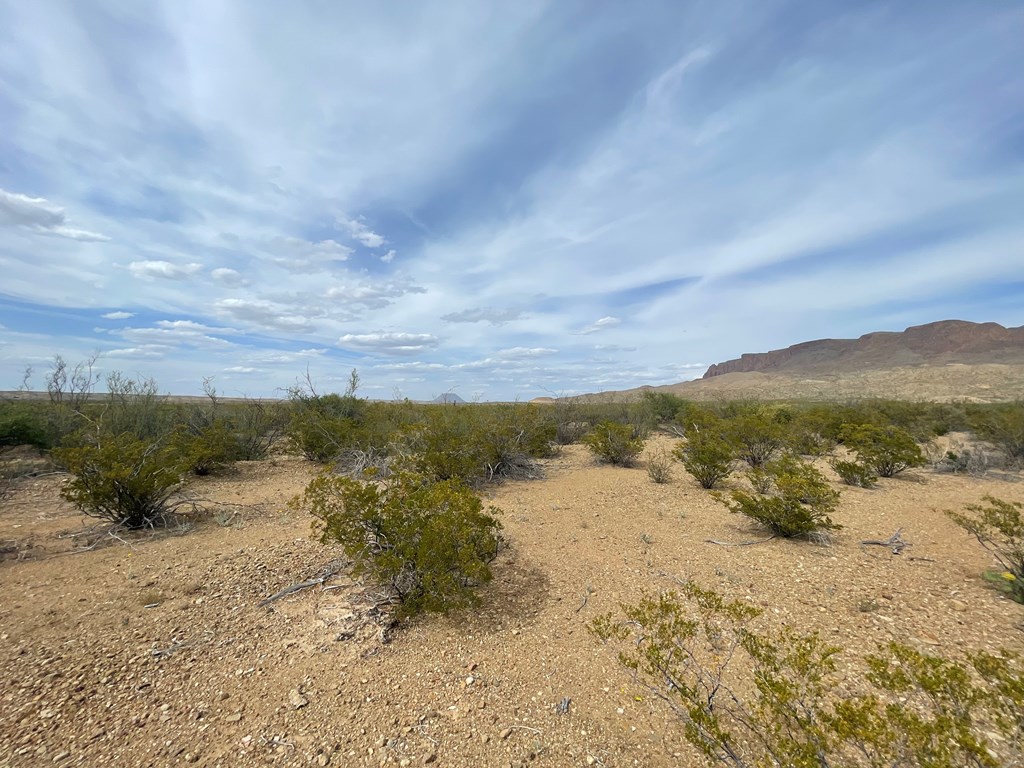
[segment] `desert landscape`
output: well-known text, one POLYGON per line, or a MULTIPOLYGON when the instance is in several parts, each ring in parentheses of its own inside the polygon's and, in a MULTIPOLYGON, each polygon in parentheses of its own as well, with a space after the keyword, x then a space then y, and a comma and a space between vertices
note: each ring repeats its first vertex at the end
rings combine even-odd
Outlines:
MULTIPOLYGON (((6 449, 21 468, 0 511, 2 593, 0 765, 194 765, 693 766, 707 764, 684 736, 681 717, 619 665, 615 650, 589 631, 594 618, 690 581, 764 611, 755 624, 765 630, 817 631, 841 648, 835 679, 838 691, 862 690, 865 654, 894 639, 924 652, 957 657, 967 651, 1024 650, 1024 607, 982 577, 995 566, 990 554, 945 515, 992 496, 1024 504, 1020 471, 995 465, 973 472, 940 472, 940 457, 976 444, 969 433, 950 433, 926 441, 931 462, 864 488, 842 485, 825 456, 807 459, 842 494, 832 519, 843 528, 822 541, 767 536, 764 528, 730 511, 673 461, 666 482, 655 483, 645 470, 680 443, 669 426, 652 432, 635 467, 610 466, 581 444, 566 444, 538 463, 537 479, 513 479, 481 486, 485 503, 497 507, 507 543, 493 563, 493 580, 479 590, 479 608, 394 622, 375 585, 352 577, 342 548, 318 541, 299 495, 324 466, 282 448, 262 460, 236 462, 222 474, 194 478, 187 487, 205 510, 163 529, 130 531, 85 517, 59 493, 68 479, 30 448, 6 449), (899 547, 880 544, 898 532, 899 547)), ((718 491, 750 488, 738 467, 718 491)), ((479 406, 437 406, 458 414, 479 406)))

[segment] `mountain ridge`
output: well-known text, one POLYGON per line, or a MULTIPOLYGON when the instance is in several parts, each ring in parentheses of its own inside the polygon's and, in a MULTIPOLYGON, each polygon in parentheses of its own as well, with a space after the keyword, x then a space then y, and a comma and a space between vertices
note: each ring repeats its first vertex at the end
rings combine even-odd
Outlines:
POLYGON ((1024 364, 1024 326, 1007 328, 995 322, 979 323, 957 320, 945 320, 907 328, 903 331, 879 331, 865 334, 856 339, 817 339, 766 352, 744 354, 739 358, 711 365, 702 378, 707 379, 731 373, 853 372, 920 365, 963 364, 1024 364))

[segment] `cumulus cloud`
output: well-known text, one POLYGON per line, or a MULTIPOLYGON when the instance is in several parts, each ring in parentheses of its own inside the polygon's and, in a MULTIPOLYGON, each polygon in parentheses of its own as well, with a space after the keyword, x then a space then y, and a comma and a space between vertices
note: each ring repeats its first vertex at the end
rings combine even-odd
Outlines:
POLYGON ((221 267, 213 269, 210 274, 214 280, 223 285, 230 288, 243 287, 248 285, 248 281, 243 277, 241 273, 234 269, 221 267))
POLYGON ((340 216, 338 223, 351 237, 369 248, 377 248, 386 243, 384 237, 372 231, 361 218, 357 219, 351 219, 340 216))
POLYGON ((611 316, 607 316, 600 319, 576 332, 580 335, 587 335, 599 332, 621 324, 621 319, 611 316))
POLYGON ((151 281, 155 279, 174 280, 186 280, 202 270, 202 265, 198 263, 176 264, 161 260, 132 261, 128 266, 129 272, 135 277, 142 280, 151 281))
POLYGON ((405 355, 416 354, 434 349, 439 345, 439 339, 431 334, 416 334, 400 332, 387 332, 380 331, 366 334, 345 334, 338 339, 341 346, 388 355, 405 355))
POLYGON ((234 319, 247 322, 266 328, 282 331, 298 332, 311 330, 313 325, 310 319, 304 315, 297 314, 281 304, 261 299, 228 298, 215 302, 214 309, 234 319))
POLYGON ((323 296, 333 302, 342 302, 346 308, 380 309, 389 306, 397 299, 407 294, 426 293, 426 289, 413 283, 406 277, 380 281, 366 280, 354 280, 328 288, 323 296))
POLYGON ((135 316, 135 313, 123 311, 115 311, 107 313, 101 315, 102 318, 112 320, 117 320, 128 319, 135 316))
POLYGON ((72 240, 104 242, 110 240, 108 236, 72 227, 67 225, 67 218, 63 208, 53 204, 44 198, 36 198, 0 189, 0 226, 13 226, 22 227, 42 233, 64 237, 72 240))
POLYGON ((385 263, 390 263, 396 258, 396 252, 393 248, 386 253, 380 256, 380 260, 385 263))
POLYGON ((466 323, 487 322, 493 325, 500 326, 523 317, 523 311, 511 308, 505 309, 488 308, 472 308, 444 315, 439 319, 451 323, 466 323))

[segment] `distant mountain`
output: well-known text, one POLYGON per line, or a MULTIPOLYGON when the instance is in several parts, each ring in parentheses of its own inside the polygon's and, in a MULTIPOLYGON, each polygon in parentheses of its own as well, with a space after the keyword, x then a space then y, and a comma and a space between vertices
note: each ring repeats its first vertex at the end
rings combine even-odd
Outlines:
POLYGON ((857 339, 824 339, 806 342, 779 350, 743 355, 739 358, 710 366, 703 379, 731 373, 761 372, 766 373, 820 373, 858 372, 908 366, 958 364, 1024 364, 1024 327, 1006 328, 996 323, 976 323, 954 320, 948 320, 908 328, 901 332, 877 332, 864 335, 857 339))
POLYGON ((994 402, 1024 399, 1024 327, 1006 328, 998 324, 947 320, 890 332, 869 333, 857 339, 821 339, 763 353, 744 354, 740 358, 712 365, 701 379, 655 387, 646 386, 634 389, 586 396, 596 400, 631 399, 646 391, 663 391, 694 399, 794 399, 837 400, 870 397, 883 397, 913 400, 994 402))
POLYGON ((431 402, 437 404, 464 404, 467 402, 457 394, 453 393, 444 393, 434 398, 431 402))

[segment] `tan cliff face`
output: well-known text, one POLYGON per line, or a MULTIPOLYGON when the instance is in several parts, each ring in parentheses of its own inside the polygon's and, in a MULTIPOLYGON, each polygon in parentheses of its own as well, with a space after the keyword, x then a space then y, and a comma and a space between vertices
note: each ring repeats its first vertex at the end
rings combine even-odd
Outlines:
POLYGON ((954 363, 975 365, 998 364, 1024 364, 1024 327, 1006 328, 996 323, 976 323, 954 320, 948 320, 912 327, 900 332, 878 332, 866 334, 857 339, 824 339, 806 342, 783 349, 743 355, 739 358, 711 366, 702 378, 707 379, 726 374, 759 372, 794 374, 860 372, 867 370, 922 365, 942 365, 954 363))

